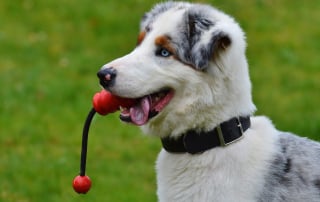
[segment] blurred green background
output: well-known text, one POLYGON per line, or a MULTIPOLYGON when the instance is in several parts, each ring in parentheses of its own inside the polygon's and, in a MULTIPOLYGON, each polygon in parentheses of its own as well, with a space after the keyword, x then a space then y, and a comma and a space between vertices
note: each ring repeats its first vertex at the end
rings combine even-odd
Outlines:
MULTIPOLYGON (((0 0, 0 180, 0 202, 29 202, 88 201, 92 202, 111 201, 156 201, 156 188, 154 162, 161 146, 158 139, 143 136, 137 127, 124 124, 119 121, 116 114, 105 117, 96 117, 90 131, 87 171, 93 182, 93 187, 87 195, 75 194, 71 186, 73 176, 78 175, 82 125, 91 105, 92 95, 100 89, 96 75, 97 70, 104 64, 131 51, 135 46, 140 17, 157 1, 151 0, 124 0, 118 1, 92 0, 0 0)), ((295 1, 289 0, 203 0, 198 2, 209 3, 223 10, 236 18, 247 34, 248 44, 248 58, 253 85, 254 100, 258 108, 257 114, 269 115, 278 129, 294 132, 320 141, 320 111, 319 107, 320 95, 320 57, 320 1, 316 0, 295 1)))

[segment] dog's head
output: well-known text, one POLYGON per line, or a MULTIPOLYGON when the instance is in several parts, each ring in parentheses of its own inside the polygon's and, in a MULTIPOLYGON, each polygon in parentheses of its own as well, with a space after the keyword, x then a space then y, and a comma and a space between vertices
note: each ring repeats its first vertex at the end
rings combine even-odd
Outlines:
POLYGON ((142 125, 145 132, 161 136, 171 135, 176 136, 190 129, 208 130, 220 123, 232 117, 242 115, 250 115, 255 109, 251 99, 251 87, 245 54, 246 43, 244 35, 238 24, 230 17, 220 11, 206 5, 177 2, 168 2, 157 5, 142 18, 137 46, 132 52, 103 66, 99 72, 100 82, 104 88, 121 97, 138 99, 137 105, 128 109, 123 109, 121 113, 122 120, 142 125))

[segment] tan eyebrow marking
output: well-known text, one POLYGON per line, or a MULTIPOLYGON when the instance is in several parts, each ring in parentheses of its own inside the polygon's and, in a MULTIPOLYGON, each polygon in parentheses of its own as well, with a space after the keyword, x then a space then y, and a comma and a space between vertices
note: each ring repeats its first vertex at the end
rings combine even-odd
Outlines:
POLYGON ((147 32, 143 31, 139 33, 137 41, 137 45, 140 45, 144 39, 146 34, 146 33, 147 32))
POLYGON ((174 55, 175 55, 175 50, 171 44, 170 39, 170 37, 166 36, 160 36, 155 39, 155 44, 158 46, 162 47, 166 49, 174 55))

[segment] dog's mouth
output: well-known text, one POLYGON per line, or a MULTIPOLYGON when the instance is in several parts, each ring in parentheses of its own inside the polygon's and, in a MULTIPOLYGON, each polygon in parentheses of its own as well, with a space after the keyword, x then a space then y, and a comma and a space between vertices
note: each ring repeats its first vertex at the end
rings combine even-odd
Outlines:
POLYGON ((166 89, 160 91, 156 93, 154 93, 135 99, 137 103, 133 106, 129 108, 121 108, 120 118, 122 121, 132 123, 140 126, 145 124, 152 118, 159 114, 169 103, 173 97, 174 95, 174 91, 170 89, 166 89))

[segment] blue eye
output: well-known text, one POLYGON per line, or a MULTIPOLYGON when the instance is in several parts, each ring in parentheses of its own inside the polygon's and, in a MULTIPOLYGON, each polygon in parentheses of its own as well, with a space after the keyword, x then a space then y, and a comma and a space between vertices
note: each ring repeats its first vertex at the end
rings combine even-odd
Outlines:
POLYGON ((159 56, 163 57, 167 57, 171 56, 171 52, 164 48, 160 48, 156 51, 156 55, 159 56))

